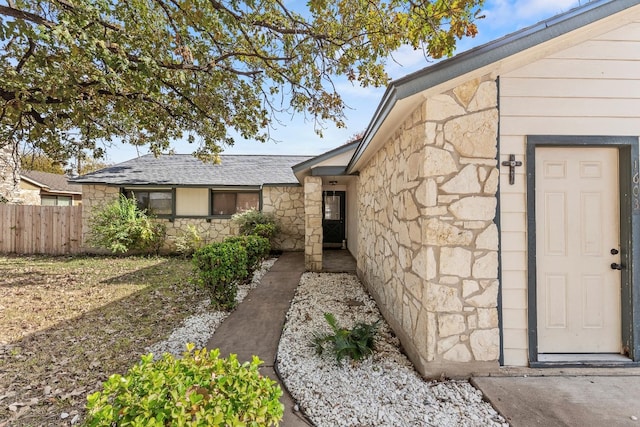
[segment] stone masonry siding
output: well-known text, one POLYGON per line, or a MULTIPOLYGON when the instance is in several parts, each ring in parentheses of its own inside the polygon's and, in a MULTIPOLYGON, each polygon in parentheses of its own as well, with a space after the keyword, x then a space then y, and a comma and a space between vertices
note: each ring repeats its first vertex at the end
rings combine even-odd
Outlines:
POLYGON ((300 251, 304 250, 305 217, 304 214, 304 188, 301 186, 267 186, 263 188, 262 196, 263 198, 263 212, 268 213, 273 213, 280 221, 281 230, 278 236, 274 240, 274 248, 284 250, 300 251))
POLYGON ((497 305, 498 285, 498 232, 494 222, 498 182, 497 155, 497 133, 498 119, 496 82, 488 78, 471 81, 445 93, 428 98, 398 129, 395 134, 374 156, 360 173, 359 207, 360 211, 358 269, 364 281, 401 339, 406 350, 420 372, 429 378, 441 375, 464 376, 477 371, 498 368, 499 338, 497 305))
POLYGON ((305 223, 305 269, 308 271, 321 271, 323 264, 322 251, 323 239, 322 216, 323 218, 322 207, 322 177, 308 176, 304 178, 305 223))
MULTIPOLYGON (((264 187, 263 192, 263 212, 273 212, 281 221, 281 232, 274 240, 273 248, 283 250, 302 250, 304 243, 304 205, 303 188, 299 186, 280 186, 276 187, 264 187)), ((218 242, 229 236, 238 234, 238 229, 231 219, 225 218, 215 219, 197 218, 176 218, 172 221, 165 219, 160 219, 167 226, 167 237, 164 250, 168 252, 175 250, 174 242, 176 237, 186 231, 188 225, 194 226, 205 243, 218 242)), ((85 243, 89 232, 89 220, 93 208, 109 203, 118 198, 120 188, 101 185, 83 185, 83 238, 85 243)), ((85 246, 87 252, 96 250, 85 246)))
POLYGON ((11 144, 3 146, 0 145, 0 201, 6 200, 9 203, 23 203, 23 199, 19 187, 20 178, 18 158, 16 152, 11 144))
POLYGON ((40 190, 20 189, 21 203, 25 205, 41 205, 41 201, 40 190))
POLYGON ((115 200, 119 197, 119 190, 117 187, 113 187, 102 185, 82 185, 82 192, 83 205, 82 214, 82 234, 83 238, 82 245, 84 251, 89 252, 103 252, 86 244, 90 233, 90 229, 89 222, 92 215, 92 211, 101 207, 115 200))

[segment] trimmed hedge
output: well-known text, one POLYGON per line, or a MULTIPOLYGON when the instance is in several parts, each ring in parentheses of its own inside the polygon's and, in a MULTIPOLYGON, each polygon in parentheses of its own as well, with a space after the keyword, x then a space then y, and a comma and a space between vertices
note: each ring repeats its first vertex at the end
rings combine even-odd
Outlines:
POLYGON ((276 382, 259 374, 258 367, 262 363, 255 355, 252 362, 239 363, 234 353, 227 359, 219 358, 219 349, 209 351, 205 349, 193 351, 193 344, 187 344, 187 350, 182 359, 177 359, 169 354, 164 354, 161 360, 153 361, 153 354, 142 356, 140 363, 131 368, 125 376, 114 374, 103 384, 103 391, 94 393, 88 396, 86 425, 91 427, 126 426, 265 426, 277 425, 283 415, 283 405, 278 401, 283 392, 276 382))
POLYGON ((211 293, 211 301, 213 305, 223 309, 232 309, 236 304, 237 285, 248 276, 248 260, 246 247, 241 242, 222 242, 207 245, 198 250, 194 254, 192 262, 194 267, 195 280, 197 284, 209 289, 211 293))
POLYGON ((248 274, 250 275, 270 253, 271 246, 270 245, 269 239, 255 235, 250 235, 246 236, 237 236, 226 238, 225 242, 242 244, 245 248, 247 252, 248 266, 247 265, 248 274))
POLYGON ((210 290, 212 305, 228 310, 234 307, 238 284, 247 279, 268 255, 270 251, 270 244, 268 239, 258 236, 250 235, 230 237, 221 242, 207 245, 196 251, 193 256, 193 264, 196 283, 210 290))

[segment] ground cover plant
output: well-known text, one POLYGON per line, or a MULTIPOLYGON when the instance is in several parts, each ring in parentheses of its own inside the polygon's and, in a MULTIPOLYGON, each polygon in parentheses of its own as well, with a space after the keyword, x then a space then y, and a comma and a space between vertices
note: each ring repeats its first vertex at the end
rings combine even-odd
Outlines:
POLYGON ((139 360, 146 347, 165 338, 188 317, 194 313, 200 303, 207 300, 208 292, 190 283, 191 263, 183 258, 141 257, 114 258, 110 257, 0 257, 0 425, 25 426, 69 425, 82 419, 87 395, 100 389, 101 383, 114 373, 124 373, 139 360))

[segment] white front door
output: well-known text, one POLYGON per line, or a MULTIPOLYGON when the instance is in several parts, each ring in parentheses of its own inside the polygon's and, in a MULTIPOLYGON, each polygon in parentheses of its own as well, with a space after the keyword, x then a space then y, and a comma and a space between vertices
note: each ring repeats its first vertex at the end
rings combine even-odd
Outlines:
POLYGON ((536 200, 537 331, 539 353, 621 353, 621 310, 620 306, 621 274, 610 265, 620 262, 620 246, 618 148, 601 148, 537 147, 536 152, 536 200))

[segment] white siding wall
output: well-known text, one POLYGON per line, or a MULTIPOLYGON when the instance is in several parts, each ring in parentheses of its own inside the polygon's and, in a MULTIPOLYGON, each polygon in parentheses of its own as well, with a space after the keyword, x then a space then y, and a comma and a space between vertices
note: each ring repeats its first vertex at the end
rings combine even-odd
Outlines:
POLYGON ((209 188, 178 188, 176 191, 176 215, 205 216, 209 215, 209 188))
POLYGON ((328 159, 318 163, 313 166, 314 168, 318 167, 327 166, 346 166, 351 159, 355 151, 355 146, 354 148, 344 153, 331 157, 328 159))
MULTIPOLYGON (((623 26, 616 30, 534 62, 500 77, 500 121, 501 161, 507 160, 509 154, 515 154, 517 160, 524 160, 526 135, 640 135, 640 21, 623 26)), ((504 360, 505 365, 528 365, 527 308, 526 174, 525 167, 517 168, 515 185, 508 185, 508 168, 503 168, 501 175, 501 227, 502 300, 504 360)))

